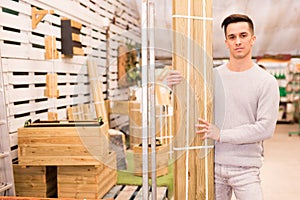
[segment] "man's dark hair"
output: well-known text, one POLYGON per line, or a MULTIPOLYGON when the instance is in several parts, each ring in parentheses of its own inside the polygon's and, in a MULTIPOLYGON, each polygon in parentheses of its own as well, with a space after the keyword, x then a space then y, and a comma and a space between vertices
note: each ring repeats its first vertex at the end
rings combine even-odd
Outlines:
POLYGON ((254 26, 252 21, 248 16, 241 14, 232 14, 225 18, 223 22, 222 23, 221 27, 224 28, 225 38, 226 36, 227 26, 232 23, 243 22, 247 22, 249 26, 251 33, 254 34, 254 26))

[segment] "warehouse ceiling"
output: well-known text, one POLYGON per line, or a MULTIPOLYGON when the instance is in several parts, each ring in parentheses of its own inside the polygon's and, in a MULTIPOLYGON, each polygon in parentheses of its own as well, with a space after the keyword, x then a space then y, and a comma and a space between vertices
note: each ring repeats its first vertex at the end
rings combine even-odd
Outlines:
MULTIPOLYGON (((217 0, 213 0, 213 27, 214 31, 213 36, 213 54, 215 58, 221 58, 228 57, 228 52, 224 44, 224 35, 220 25, 225 17, 233 13, 241 13, 249 15, 255 23, 255 33, 257 37, 256 43, 253 50, 253 56, 262 56, 266 54, 290 54, 293 56, 300 56, 300 4, 299 0, 217 0)), ((155 24, 158 30, 156 33, 156 40, 157 48, 162 49, 166 51, 158 53, 164 56, 168 56, 172 47, 171 48, 172 10, 171 0, 155 0, 155 9, 156 13, 155 24)), ((141 0, 126 0, 131 7, 136 9, 138 14, 140 14, 141 0)))

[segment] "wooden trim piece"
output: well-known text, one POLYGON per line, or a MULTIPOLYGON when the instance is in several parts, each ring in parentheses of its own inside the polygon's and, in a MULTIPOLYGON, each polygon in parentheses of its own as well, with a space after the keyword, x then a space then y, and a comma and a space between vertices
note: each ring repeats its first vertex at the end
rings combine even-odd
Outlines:
POLYGON ((39 10, 34 7, 32 9, 32 29, 35 29, 40 21, 43 19, 46 14, 54 14, 54 10, 39 10))
POLYGON ((52 59, 57 59, 59 58, 59 54, 56 48, 56 38, 52 36, 46 36, 45 39, 45 59, 49 60, 52 59))

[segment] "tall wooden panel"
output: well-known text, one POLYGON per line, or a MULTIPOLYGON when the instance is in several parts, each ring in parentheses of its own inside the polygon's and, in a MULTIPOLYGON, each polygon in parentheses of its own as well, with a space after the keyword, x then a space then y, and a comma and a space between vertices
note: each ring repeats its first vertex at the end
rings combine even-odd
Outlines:
POLYGON ((176 70, 180 71, 183 76, 185 81, 175 87, 174 91, 175 103, 174 107, 175 115, 174 123, 176 136, 174 141, 175 161, 175 199, 196 199, 194 200, 214 199, 214 162, 213 141, 209 140, 205 141, 201 140, 202 135, 196 135, 195 124, 199 116, 211 122, 213 121, 212 68, 213 68, 212 59, 212 0, 173 0, 173 65, 176 70))

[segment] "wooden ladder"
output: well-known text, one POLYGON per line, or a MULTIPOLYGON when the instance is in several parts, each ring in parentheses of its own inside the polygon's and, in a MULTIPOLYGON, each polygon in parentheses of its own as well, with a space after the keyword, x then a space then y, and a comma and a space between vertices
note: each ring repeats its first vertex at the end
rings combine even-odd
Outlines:
POLYGON ((0 196, 15 196, 15 189, 14 184, 13 169, 11 156, 10 152, 10 141, 8 129, 7 120, 5 101, 3 78, 1 62, 0 63, 0 69, 1 67, 0 74, 0 196))

